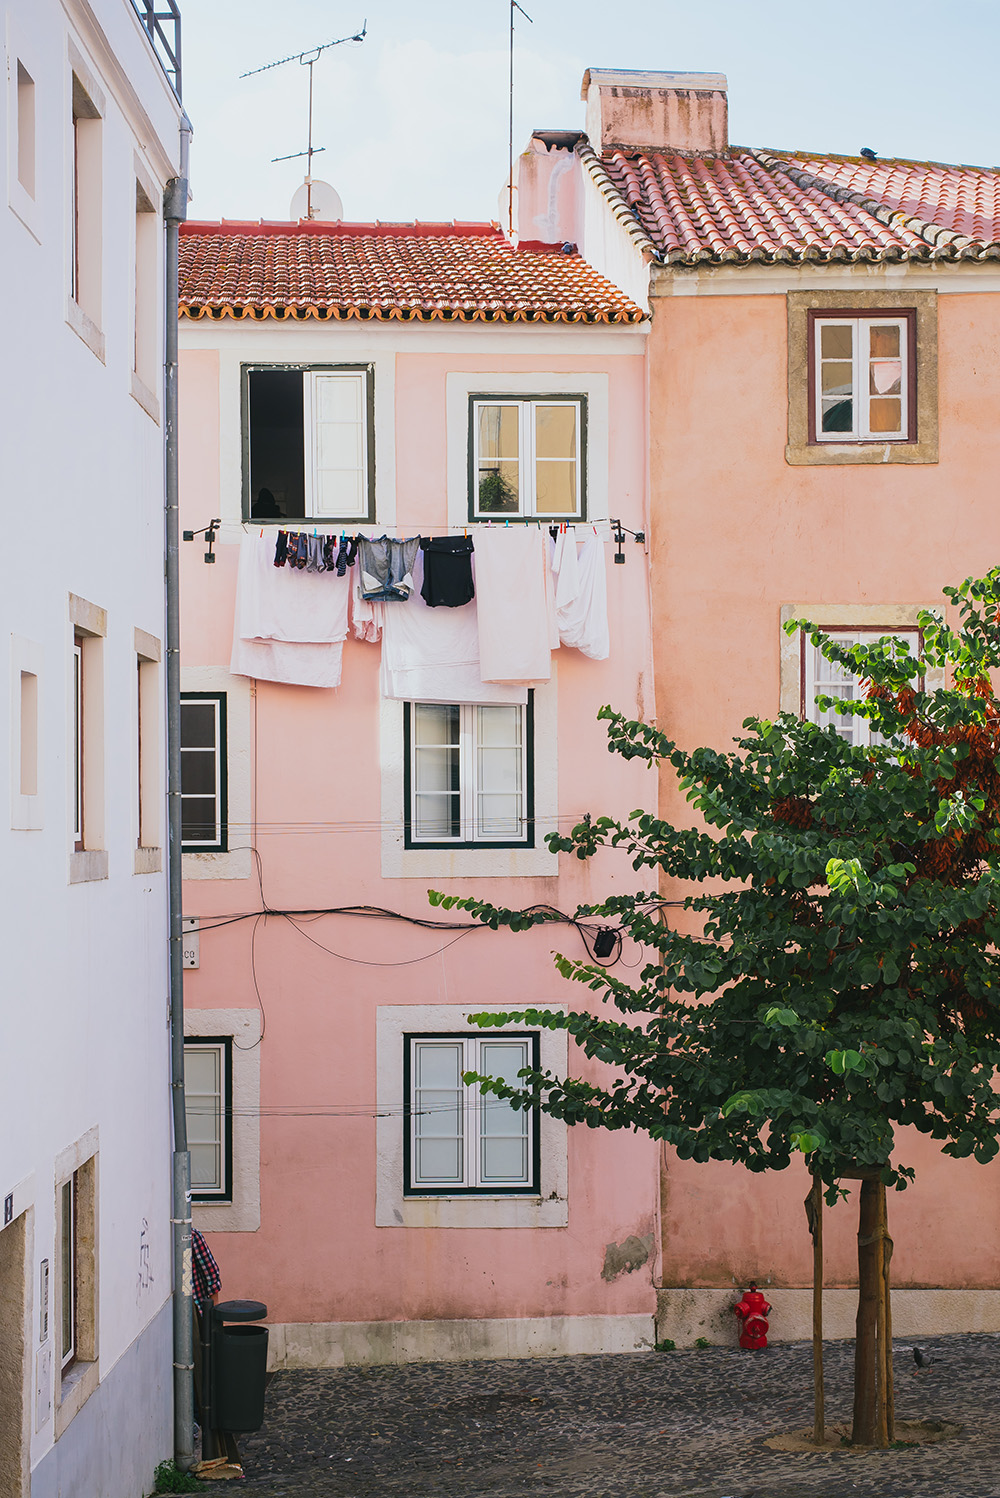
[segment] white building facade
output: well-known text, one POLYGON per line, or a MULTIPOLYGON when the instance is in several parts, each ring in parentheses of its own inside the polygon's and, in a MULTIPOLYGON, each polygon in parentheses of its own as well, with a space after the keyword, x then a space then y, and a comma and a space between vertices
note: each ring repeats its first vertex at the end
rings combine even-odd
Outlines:
MULTIPOLYGON (((0 353, 3 433, 0 449, 6 515, 30 512, 28 537, 12 535, 0 567, 0 693, 8 706, 8 731, 0 735, 0 783, 6 786, 9 812, 0 818, 0 885, 6 938, 0 951, 4 1086, 0 1095, 0 1492, 7 1498, 134 1498, 152 1488, 153 1467, 171 1452, 171 1302, 168 922, 166 916, 163 334, 165 183, 177 176, 181 119, 172 60, 147 32, 150 8, 130 0, 14 0, 1 6, 6 95, 0 117, 5 204, 0 208, 0 253, 6 277, 5 335, 0 353)), ((169 20, 157 43, 175 40, 169 20)))

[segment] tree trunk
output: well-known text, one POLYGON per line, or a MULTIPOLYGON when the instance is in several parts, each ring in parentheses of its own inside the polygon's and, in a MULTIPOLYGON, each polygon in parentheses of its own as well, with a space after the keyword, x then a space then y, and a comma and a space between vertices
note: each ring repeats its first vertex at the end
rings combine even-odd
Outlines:
POLYGON ((858 1240, 859 1294, 856 1328, 854 1396, 852 1440, 855 1445, 875 1445, 877 1433, 877 1332, 882 1268, 878 1246, 881 1242, 880 1225, 880 1181, 864 1177, 861 1182, 858 1240))

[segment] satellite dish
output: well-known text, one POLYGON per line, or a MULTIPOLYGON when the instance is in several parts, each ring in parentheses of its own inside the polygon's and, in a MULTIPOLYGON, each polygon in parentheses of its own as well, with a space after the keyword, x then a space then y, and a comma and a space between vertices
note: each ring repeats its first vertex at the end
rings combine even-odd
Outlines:
POLYGON ((292 198, 290 208, 290 219, 295 220, 310 218, 322 222, 337 222, 343 219, 343 205, 339 194, 331 185, 318 179, 307 179, 298 188, 292 198))

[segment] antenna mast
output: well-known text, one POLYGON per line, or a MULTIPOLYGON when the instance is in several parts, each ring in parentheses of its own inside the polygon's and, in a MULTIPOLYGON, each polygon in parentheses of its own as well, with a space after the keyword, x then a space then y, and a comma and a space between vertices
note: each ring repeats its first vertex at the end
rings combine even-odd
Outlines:
POLYGON ((508 198, 508 236, 512 238, 513 208, 513 165, 514 157, 513 134, 514 79, 514 44, 515 10, 520 12, 533 25, 532 19, 518 2, 518 0, 510 0, 509 59, 509 175, 508 198))
POLYGON ((309 68, 308 113, 308 150, 272 159, 272 163, 307 157, 306 187, 307 191, 307 219, 312 219, 312 157, 326 148, 313 146, 313 67, 323 51, 343 44, 364 42, 367 26, 366 19, 359 33, 327 42, 311 49, 276 60, 241 75, 241 79, 250 77, 294 61, 309 68))

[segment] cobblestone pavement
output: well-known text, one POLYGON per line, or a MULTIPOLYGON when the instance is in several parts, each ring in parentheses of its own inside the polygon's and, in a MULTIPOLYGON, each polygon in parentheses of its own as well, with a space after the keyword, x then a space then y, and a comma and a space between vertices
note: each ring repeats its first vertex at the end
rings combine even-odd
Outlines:
MULTIPOLYGON (((913 1377, 910 1345, 895 1344, 897 1417, 958 1422, 962 1435, 935 1446, 877 1453, 784 1454, 763 1446, 764 1437, 812 1424, 812 1370, 809 1344, 780 1345, 759 1353, 722 1349, 509 1361, 417 1364, 278 1373, 270 1383, 265 1427, 240 1441, 247 1479, 239 1488, 257 1498, 603 1498, 955 1498, 1000 1498, 1000 1336, 946 1336, 920 1343, 935 1360, 927 1373, 913 1377)), ((852 1344, 826 1344, 827 1419, 832 1423, 850 1416, 852 1344)))

